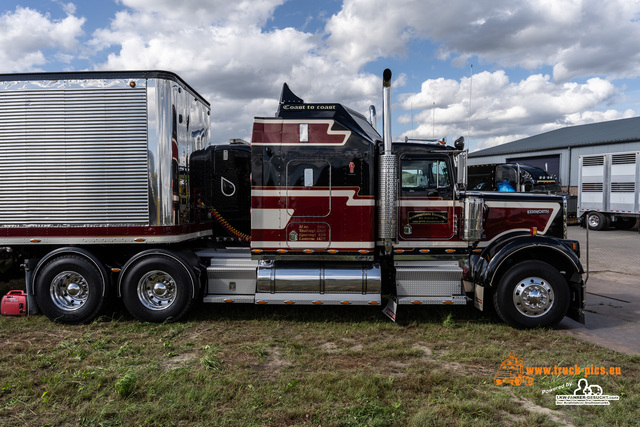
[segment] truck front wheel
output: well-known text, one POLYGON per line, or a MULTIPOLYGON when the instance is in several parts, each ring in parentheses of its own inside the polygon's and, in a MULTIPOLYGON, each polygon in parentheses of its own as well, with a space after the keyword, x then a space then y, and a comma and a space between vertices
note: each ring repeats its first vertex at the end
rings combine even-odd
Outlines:
POLYGON ((75 255, 59 255, 47 262, 42 268, 35 279, 35 292, 36 300, 41 311, 51 320, 69 324, 88 323, 98 315, 104 304, 106 297, 106 284, 98 268, 86 259, 75 255))
POLYGON ((154 322, 177 321, 185 315, 193 302, 192 293, 191 278, 185 267, 173 258, 162 256, 150 256, 134 262, 126 272, 122 280, 122 291, 123 301, 127 309, 132 316, 141 321, 154 322))
POLYGON ((567 283, 563 276, 549 264, 539 261, 526 261, 516 265, 506 272, 502 278, 494 295, 494 305, 499 316, 508 324, 517 328, 527 328, 548 327, 556 324, 566 315, 569 305, 569 291, 567 283))

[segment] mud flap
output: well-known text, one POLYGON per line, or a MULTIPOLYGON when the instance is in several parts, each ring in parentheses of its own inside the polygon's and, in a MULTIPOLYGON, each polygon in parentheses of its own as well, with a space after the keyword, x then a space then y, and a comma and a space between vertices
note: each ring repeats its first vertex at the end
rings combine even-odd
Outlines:
POLYGON ((474 306, 481 311, 484 311, 484 287, 480 286, 477 284, 475 285, 474 302, 474 306))
POLYGON ((584 315, 586 291, 586 285, 580 276, 576 281, 573 280, 569 282, 570 294, 570 303, 567 315, 570 318, 582 324, 585 324, 585 315, 584 315))
POLYGON ((387 304, 383 310, 383 313, 393 321, 395 322, 396 320, 397 302, 394 296, 390 296, 387 304))

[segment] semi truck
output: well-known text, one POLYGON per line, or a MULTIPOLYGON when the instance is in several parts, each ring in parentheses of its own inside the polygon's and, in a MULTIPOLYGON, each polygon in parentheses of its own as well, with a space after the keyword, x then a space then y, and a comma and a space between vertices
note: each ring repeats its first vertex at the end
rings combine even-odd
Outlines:
POLYGON ((579 156, 579 165, 578 211, 582 223, 591 230, 603 230, 612 225, 619 229, 631 229, 640 217, 640 152, 619 152, 579 156))
POLYGON ((494 163, 488 164, 468 165, 468 188, 476 190, 486 191, 519 192, 549 193, 564 196, 567 202, 567 224, 575 224, 579 222, 577 214, 577 196, 564 192, 557 177, 542 169, 531 165, 516 163, 494 163))
POLYGON ((526 192, 559 193, 563 192, 558 182, 557 177, 539 168, 525 164, 513 163, 502 163, 498 164, 491 164, 469 165, 468 180, 468 185, 470 189, 486 191, 526 192))
POLYGON ((474 305, 482 311, 492 304, 501 318, 515 328, 549 327, 567 316, 584 323, 585 286, 578 242, 566 239, 566 207, 561 196, 523 193, 495 193, 466 190, 466 152, 463 137, 452 146, 428 143, 396 143, 391 140, 391 70, 383 73, 383 136, 365 116, 339 103, 306 103, 284 84, 276 116, 254 118, 251 144, 211 145, 210 104, 176 74, 163 71, 85 72, 0 75, 0 246, 24 267, 29 313, 41 312, 54 321, 83 324, 96 318, 109 300, 119 297, 134 318, 151 322, 175 321, 185 317, 196 302, 217 304, 381 306, 386 300, 396 305, 474 305))

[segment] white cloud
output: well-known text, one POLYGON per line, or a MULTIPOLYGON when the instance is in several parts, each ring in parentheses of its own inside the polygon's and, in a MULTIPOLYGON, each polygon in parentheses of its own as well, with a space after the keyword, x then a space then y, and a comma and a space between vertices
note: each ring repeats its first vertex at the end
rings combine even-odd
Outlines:
POLYGON ((273 115, 283 82, 287 82, 296 93, 311 102, 341 102, 365 112, 378 97, 379 77, 355 71, 319 53, 317 47, 323 43, 319 36, 290 28, 265 30, 262 25, 281 1, 264 1, 257 3, 242 2, 237 4, 224 1, 214 2, 191 0, 186 10, 175 14, 170 1, 122 0, 131 9, 118 12, 110 26, 96 31, 90 43, 98 49, 115 48, 104 63, 99 65, 99 69, 164 69, 178 73, 212 103, 212 124, 215 142, 220 142, 233 137, 249 137, 253 116, 273 115), (192 21, 194 9, 198 11, 197 26, 192 21))
POLYGON ((78 39, 83 33, 82 27, 86 19, 69 15, 63 19, 53 19, 49 16, 28 8, 17 7, 14 12, 6 12, 0 16, 0 72, 15 72, 34 71, 45 65, 48 61, 45 51, 49 49, 58 49, 61 53, 70 52, 78 46, 78 39))
POLYGON ((621 0, 488 0, 450 0, 445 3, 434 0, 345 0, 343 10, 332 17, 327 26, 329 44, 334 55, 344 62, 358 67, 377 58, 409 54, 407 44, 415 39, 428 40, 439 46, 437 58, 463 65, 468 58, 476 55, 482 62, 495 63, 503 67, 522 67, 532 71, 544 66, 554 67, 554 80, 565 81, 578 76, 601 75, 616 77, 635 77, 640 75, 640 52, 636 47, 640 34, 640 2, 621 0))
POLYGON ((598 78, 593 78, 583 83, 556 83, 547 75, 533 75, 519 82, 511 82, 503 70, 493 72, 482 72, 473 76, 473 93, 469 110, 469 78, 464 78, 459 81, 444 79, 427 80, 422 85, 421 92, 404 96, 400 107, 406 110, 419 109, 417 114, 404 115, 398 120, 403 123, 414 122, 415 128, 402 136, 419 137, 440 137, 444 135, 469 134, 475 139, 483 140, 480 146, 490 146, 546 131, 562 126, 587 123, 599 118, 608 120, 634 114, 629 110, 621 114, 612 109, 602 114, 593 110, 617 96, 618 92, 611 82, 598 78))

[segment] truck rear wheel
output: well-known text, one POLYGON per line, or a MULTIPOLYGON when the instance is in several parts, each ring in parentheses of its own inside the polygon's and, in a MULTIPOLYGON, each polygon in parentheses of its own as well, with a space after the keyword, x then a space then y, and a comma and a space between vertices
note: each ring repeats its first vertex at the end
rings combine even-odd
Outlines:
POLYGON ((177 321, 187 313, 193 301, 192 294, 191 278, 188 272, 182 264, 170 257, 156 255, 143 258, 133 263, 127 270, 122 280, 122 291, 123 301, 127 309, 132 316, 141 321, 154 322, 177 321))
POLYGON ((566 315, 569 305, 569 291, 567 283, 563 276, 549 264, 539 261, 527 261, 516 265, 506 272, 493 295, 495 308, 499 316, 508 324, 517 328, 528 328, 547 327, 555 325, 566 315))
POLYGON ((609 224, 608 218, 604 214, 597 212, 592 212, 587 215, 587 225, 590 230, 598 231, 607 228, 609 224))
POLYGON ((106 284, 98 268, 86 259, 75 255, 60 255, 48 261, 42 268, 35 279, 35 292, 36 300, 41 311, 51 320, 70 324, 87 323, 97 317, 105 302, 107 289, 106 284))

